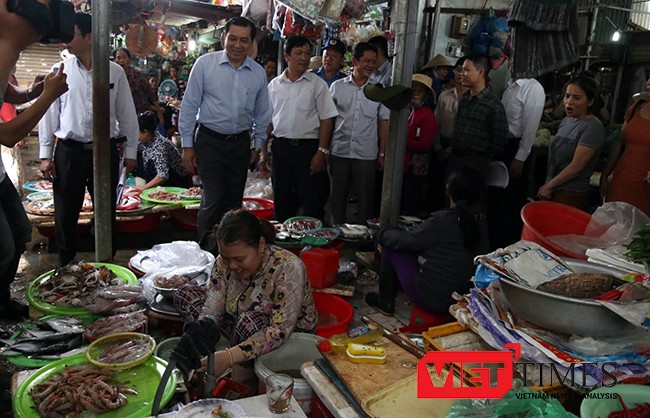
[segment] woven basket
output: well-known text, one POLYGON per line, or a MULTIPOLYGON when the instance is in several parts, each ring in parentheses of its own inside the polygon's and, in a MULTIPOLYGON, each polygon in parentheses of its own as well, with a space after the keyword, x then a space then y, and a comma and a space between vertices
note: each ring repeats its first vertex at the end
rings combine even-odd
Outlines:
POLYGON ((616 278, 612 275, 600 273, 574 273, 567 274, 552 280, 544 283, 537 287, 537 290, 569 297, 580 299, 587 299, 596 297, 610 290, 613 282, 616 278))
POLYGON ((156 345, 155 340, 149 335, 138 333, 125 332, 105 336, 98 339, 89 345, 86 353, 86 357, 90 363, 98 367, 110 370, 124 370, 132 368, 145 362, 154 352, 156 345), (132 351, 134 356, 125 361, 111 362, 107 362, 102 359, 102 355, 108 350, 112 348, 127 343, 136 343, 138 349, 132 351))

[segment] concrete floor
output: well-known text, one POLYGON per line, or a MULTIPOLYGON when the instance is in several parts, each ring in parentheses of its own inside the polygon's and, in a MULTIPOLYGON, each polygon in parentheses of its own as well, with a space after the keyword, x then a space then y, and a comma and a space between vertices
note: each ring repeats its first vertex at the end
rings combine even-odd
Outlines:
MULTIPOLYGON (((57 264, 57 254, 53 252, 48 252, 48 239, 40 235, 35 228, 32 241, 28 246, 28 250, 22 257, 17 275, 12 287, 12 297, 26 305, 25 291, 29 283, 42 274, 55 268, 57 264)), ((367 315, 389 329, 396 329, 408 323, 411 309, 411 305, 401 291, 396 301, 396 313, 394 317, 388 317, 377 313, 365 303, 364 298, 366 293, 378 290, 377 281, 359 278, 352 282, 356 289, 354 296, 346 298, 354 308, 355 314, 350 326, 354 327, 362 324, 361 315, 367 315)), ((154 244, 180 239, 190 239, 194 238, 194 233, 177 229, 167 220, 163 220, 160 226, 151 233, 137 236, 118 236, 118 249, 114 263, 127 267, 130 258, 139 250, 150 249, 154 244)), ((0 358, 0 417, 12 417, 11 397, 9 389, 12 375, 22 369, 0 358)), ((0 328, 7 330, 25 318, 0 318, 0 328)), ((345 247, 342 252, 342 256, 355 262, 357 248, 345 247)), ((92 237, 83 237, 80 242, 81 249, 91 250, 92 244, 92 237)), ((93 260, 96 255, 91 251, 78 252, 78 259, 93 260)), ((359 273, 366 269, 359 262, 359 273)))

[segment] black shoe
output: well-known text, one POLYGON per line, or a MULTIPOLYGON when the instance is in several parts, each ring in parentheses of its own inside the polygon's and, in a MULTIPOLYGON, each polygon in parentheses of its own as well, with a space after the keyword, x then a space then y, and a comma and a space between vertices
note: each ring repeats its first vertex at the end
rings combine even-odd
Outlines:
POLYGON ((20 318, 29 317, 29 307, 21 304, 13 300, 9 300, 0 302, 0 317, 5 318, 3 319, 16 318, 14 319, 20 318))
POLYGON ((394 303, 382 303, 379 293, 368 293, 365 298, 366 303, 377 311, 383 315, 388 316, 394 316, 394 303))

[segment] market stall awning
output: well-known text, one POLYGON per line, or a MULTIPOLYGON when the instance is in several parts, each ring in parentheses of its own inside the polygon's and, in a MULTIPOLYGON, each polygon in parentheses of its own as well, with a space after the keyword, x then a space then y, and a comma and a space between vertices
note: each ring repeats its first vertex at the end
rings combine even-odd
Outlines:
POLYGON ((192 0, 155 0, 155 6, 151 14, 150 20, 169 25, 180 26, 192 23, 198 20, 204 20, 212 23, 216 23, 222 20, 238 16, 241 14, 241 6, 230 6, 226 7, 215 5, 209 3, 192 0))

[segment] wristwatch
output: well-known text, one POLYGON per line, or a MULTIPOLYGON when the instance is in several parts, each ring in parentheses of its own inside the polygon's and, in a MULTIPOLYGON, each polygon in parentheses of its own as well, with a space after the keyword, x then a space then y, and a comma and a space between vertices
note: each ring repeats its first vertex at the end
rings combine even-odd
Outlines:
POLYGON ((383 153, 379 153, 378 156, 382 158, 385 157, 385 153, 381 152, 383 153))
POLYGON ((330 153, 329 149, 322 147, 318 147, 318 151, 322 152, 326 156, 330 154, 330 153))

